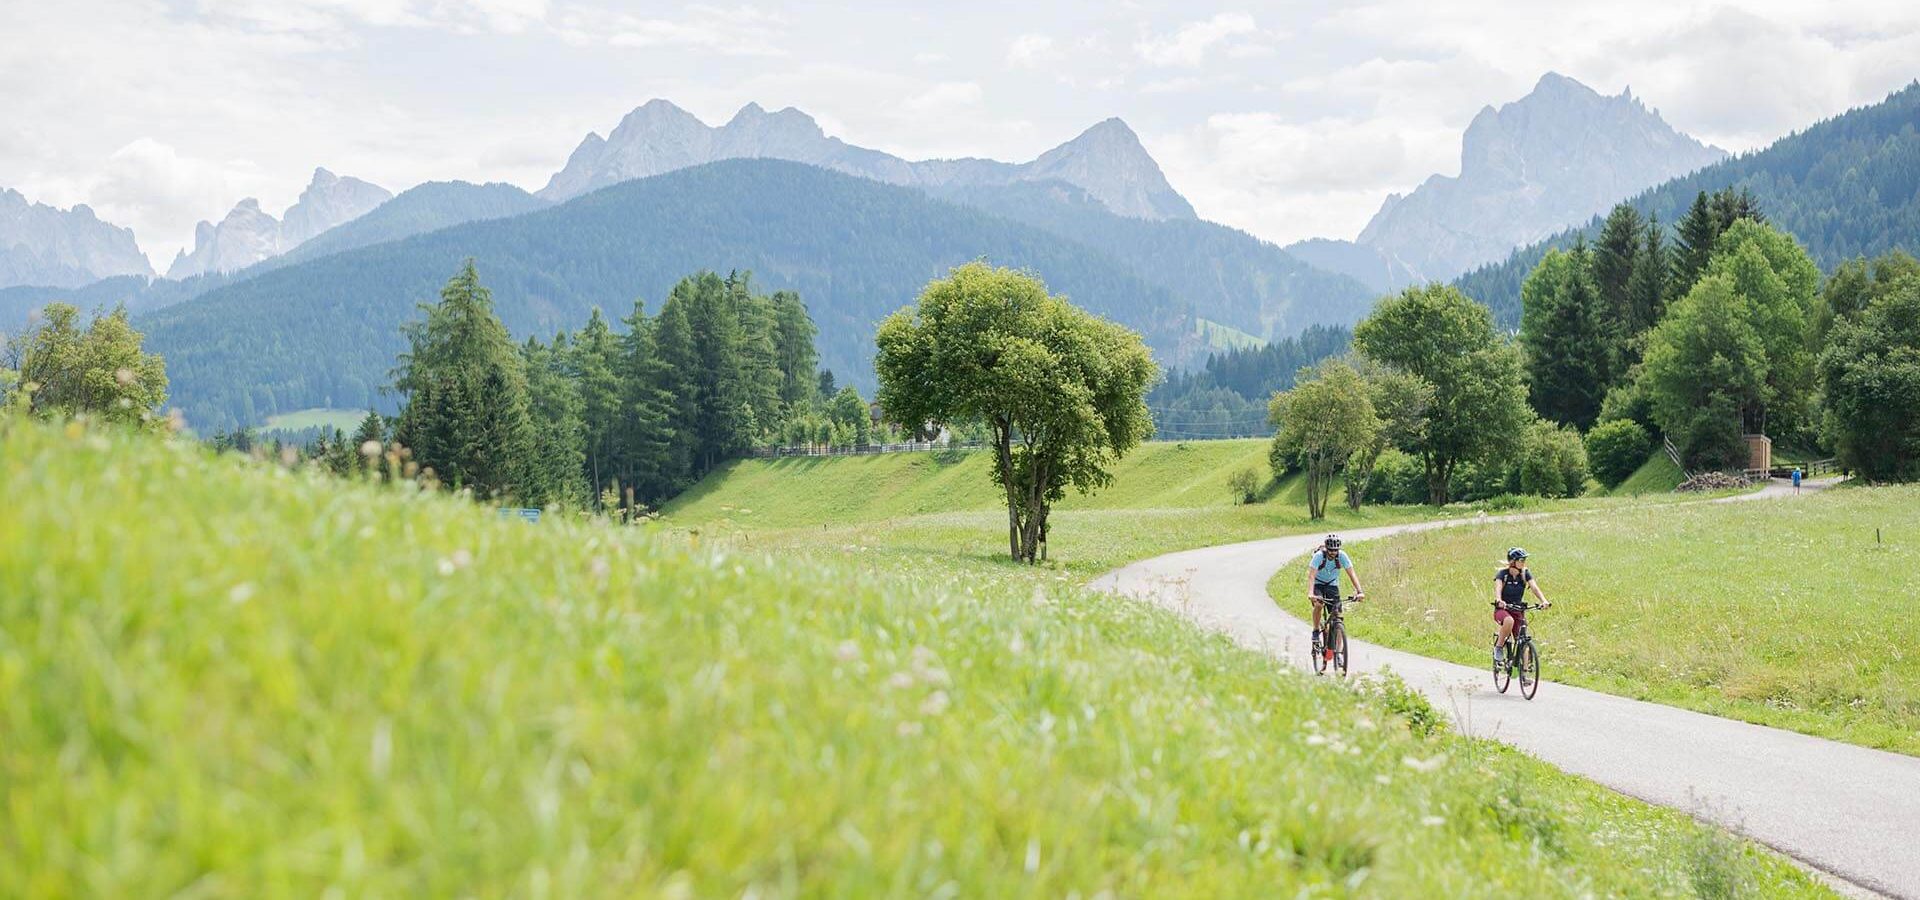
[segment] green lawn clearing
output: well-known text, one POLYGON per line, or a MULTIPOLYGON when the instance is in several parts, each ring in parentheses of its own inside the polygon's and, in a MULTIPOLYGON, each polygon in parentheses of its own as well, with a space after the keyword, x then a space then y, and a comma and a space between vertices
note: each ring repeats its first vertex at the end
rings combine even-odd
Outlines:
POLYGON ((345 433, 351 434, 366 416, 366 410, 323 408, 310 408, 268 417, 261 431, 299 431, 317 427, 338 429, 345 433))
POLYGON ((1148 606, 954 563, 878 564, 857 554, 775 555, 686 548, 690 536, 551 517, 531 526, 448 496, 349 483, 208 453, 197 444, 0 421, 0 547, 0 896, 1328 896, 1508 896, 1827 895, 1782 859, 1673 812, 1649 807, 1490 743, 1426 732, 1432 711, 1388 685, 1363 692, 1311 679, 1148 606))
POLYGON ((1536 619, 1546 678, 1909 754, 1920 752, 1920 536, 1920 487, 1842 489, 1785 500, 1623 509, 1553 519, 1444 530, 1360 545, 1354 552, 1366 575, 1371 610, 1355 636, 1471 664, 1482 662, 1491 638, 1491 577, 1509 545, 1524 545, 1554 606, 1536 619))

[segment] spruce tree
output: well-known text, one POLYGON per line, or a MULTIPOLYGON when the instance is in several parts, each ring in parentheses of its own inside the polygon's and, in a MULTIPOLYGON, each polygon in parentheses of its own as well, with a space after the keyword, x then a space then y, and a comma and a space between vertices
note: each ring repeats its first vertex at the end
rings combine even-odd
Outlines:
POLYGON ((595 307, 573 344, 565 361, 572 377, 577 380, 581 404, 580 414, 584 427, 585 470, 595 498, 606 487, 614 467, 616 433, 621 424, 622 386, 617 370, 621 348, 599 308, 595 307))
POLYGON ((642 303, 636 300, 632 314, 625 320, 628 330, 621 343, 617 371, 620 394, 620 421, 615 433, 614 470, 622 485, 632 489, 637 500, 651 502, 667 496, 679 486, 685 470, 676 466, 673 454, 676 430, 673 424, 676 405, 675 384, 654 340, 660 322, 647 320, 642 303))
POLYGON ((814 341, 817 330, 798 294, 791 291, 778 291, 770 299, 774 322, 774 342, 781 378, 780 398, 789 412, 807 403, 816 391, 815 374, 817 356, 814 341))
POLYGON ((1605 220, 1592 252, 1593 283, 1599 294, 1604 323, 1614 334, 1617 355, 1622 354, 1627 340, 1635 333, 1632 288, 1632 279, 1639 262, 1644 224, 1638 212, 1631 206, 1623 203, 1615 206, 1605 220))
POLYGON ((1701 191, 1678 224, 1672 274, 1667 295, 1670 300, 1687 294, 1704 271, 1711 258, 1714 244, 1721 229, 1718 217, 1706 191, 1701 191))
POLYGON ((412 449, 414 461, 434 469, 445 483, 470 488, 482 498, 514 497, 534 502, 544 499, 530 494, 530 474, 535 459, 535 439, 525 367, 504 326, 493 312, 490 292, 481 284, 471 259, 442 289, 440 303, 422 306, 424 317, 403 327, 411 349, 401 357, 394 385, 407 399, 396 428, 395 440, 412 449))
POLYGON ((1602 302, 1592 274, 1592 254, 1579 244, 1571 252, 1550 251, 1522 285, 1523 310, 1521 340, 1529 372, 1529 391, 1532 407, 1547 419, 1585 429, 1597 419, 1602 400, 1612 382, 1615 365, 1610 339, 1615 331, 1603 321, 1602 302))
POLYGON ((691 303, 689 281, 683 280, 669 295, 652 325, 653 341, 658 362, 656 387, 669 402, 669 420, 675 424, 663 457, 662 477, 667 492, 677 491, 692 477, 700 441, 696 420, 699 406, 692 375, 699 365, 695 350, 688 307, 691 303))
POLYGON ((752 293, 750 273, 738 272, 729 275, 725 282, 727 300, 738 321, 739 390, 751 420, 742 437, 746 445, 759 441, 762 437, 777 433, 784 420, 784 404, 781 397, 783 378, 776 349, 774 312, 769 299, 752 293))
POLYGON ((588 501, 588 482, 584 474, 585 428, 582 419, 582 381, 570 371, 570 348, 565 333, 560 333, 551 346, 544 346, 531 337, 523 347, 523 359, 527 372, 531 414, 535 432, 535 452, 530 466, 528 496, 536 496, 548 503, 560 502, 579 508, 588 501))
POLYGON ((1657 324, 1664 309, 1671 259, 1657 218, 1649 217, 1643 229, 1641 251, 1636 255, 1629 285, 1630 306, 1629 351, 1631 359, 1638 360, 1643 333, 1657 324))

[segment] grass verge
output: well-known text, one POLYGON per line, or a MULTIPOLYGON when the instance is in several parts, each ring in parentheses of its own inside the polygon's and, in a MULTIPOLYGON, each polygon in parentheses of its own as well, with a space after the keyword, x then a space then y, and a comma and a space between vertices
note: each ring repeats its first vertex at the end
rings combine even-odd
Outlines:
POLYGON ((1490 579, 1508 545, 1524 545, 1532 554, 1534 571, 1556 605, 1536 620, 1547 677, 1610 692, 1920 756, 1920 578, 1920 487, 1857 488, 1762 502, 1617 509, 1565 518, 1436 531, 1362 545, 1355 551, 1365 569, 1372 608, 1363 638, 1417 652, 1478 665, 1491 638, 1490 579))

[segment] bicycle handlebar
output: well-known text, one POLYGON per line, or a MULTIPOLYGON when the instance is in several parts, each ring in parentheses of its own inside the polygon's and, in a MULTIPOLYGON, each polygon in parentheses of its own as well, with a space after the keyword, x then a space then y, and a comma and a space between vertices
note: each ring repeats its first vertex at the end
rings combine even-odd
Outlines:
POLYGON ((1546 608, 1547 604, 1531 604, 1523 602, 1519 604, 1509 604, 1497 601, 1495 601, 1489 604, 1496 608, 1505 608, 1510 610, 1517 609, 1524 611, 1538 610, 1546 608))

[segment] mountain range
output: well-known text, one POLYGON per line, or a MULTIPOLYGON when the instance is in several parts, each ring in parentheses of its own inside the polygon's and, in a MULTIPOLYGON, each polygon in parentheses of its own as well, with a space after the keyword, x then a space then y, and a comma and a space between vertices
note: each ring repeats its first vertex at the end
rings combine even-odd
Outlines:
POLYGON ((312 238, 367 213, 393 197, 386 189, 356 178, 338 176, 324 168, 316 168, 311 181, 294 204, 278 219, 263 211, 255 198, 242 199, 218 224, 202 221, 196 225, 195 246, 191 252, 181 251, 168 269, 167 277, 176 281, 203 274, 234 272, 289 251, 312 238))
POLYGON ((1391 194, 1353 242, 1315 241, 1291 245, 1289 251, 1314 264, 1353 276, 1383 291, 1414 281, 1448 280, 1476 266, 1503 259, 1508 253, 1602 212, 1626 196, 1727 158, 1728 153, 1678 132, 1628 91, 1607 97, 1572 79, 1549 71, 1522 99, 1478 112, 1464 133, 1459 176, 1433 175, 1408 195, 1391 194))
MULTIPOLYGON (((1851 258, 1876 256, 1893 250, 1920 253, 1920 82, 1914 82, 1881 101, 1811 125, 1760 150, 1722 161, 1625 199, 1644 216, 1651 216, 1671 231, 1699 193, 1729 188, 1750 193, 1769 222, 1793 235, 1825 271, 1851 258)), ((1518 327, 1521 283, 1548 250, 1599 235, 1601 209, 1594 218, 1462 275, 1455 282, 1465 291, 1489 306, 1504 325, 1518 327)))
POLYGON ((756 104, 748 104, 723 126, 711 127, 669 101, 653 99, 629 113, 605 139, 590 133, 538 195, 559 202, 611 184, 719 160, 742 158, 787 159, 891 184, 928 189, 1054 180, 1078 186, 1115 214, 1143 219, 1196 218, 1191 205, 1173 189, 1134 132, 1118 117, 1099 122, 1072 140, 1023 165, 980 159, 910 161, 828 137, 811 116, 790 107, 769 113, 756 104))
POLYGON ((0 187, 0 286, 37 285, 68 288, 79 287, 103 278, 124 275, 152 276, 153 271, 146 257, 140 252, 132 231, 100 220, 89 206, 82 204, 66 210, 29 201, 17 191, 0 187))

